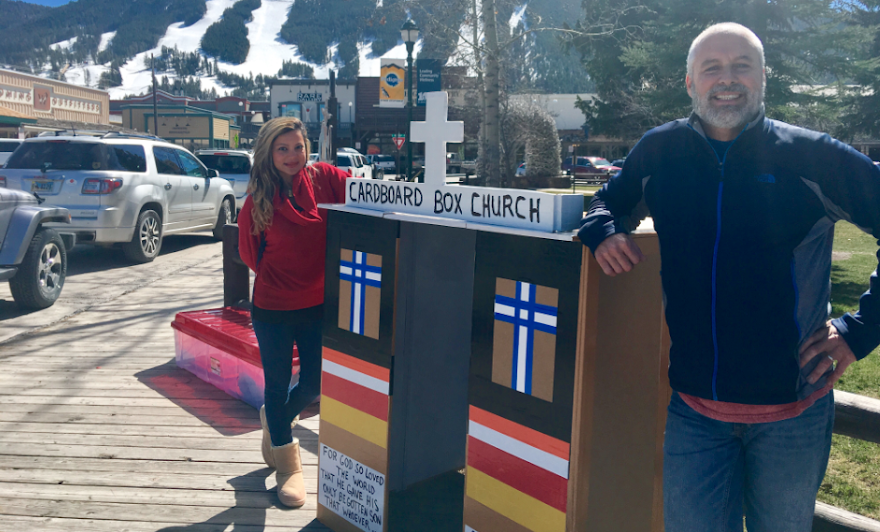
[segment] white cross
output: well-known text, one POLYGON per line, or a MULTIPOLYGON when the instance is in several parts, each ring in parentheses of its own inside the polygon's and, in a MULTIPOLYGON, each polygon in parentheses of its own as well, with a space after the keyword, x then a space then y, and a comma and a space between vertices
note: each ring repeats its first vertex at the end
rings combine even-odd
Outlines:
POLYGON ((445 185, 446 167, 446 142, 462 142, 464 135, 464 121, 447 121, 448 109, 448 94, 444 91, 425 93, 426 105, 426 120, 422 122, 411 122, 411 142, 425 142, 425 174, 424 183, 439 187, 445 185))

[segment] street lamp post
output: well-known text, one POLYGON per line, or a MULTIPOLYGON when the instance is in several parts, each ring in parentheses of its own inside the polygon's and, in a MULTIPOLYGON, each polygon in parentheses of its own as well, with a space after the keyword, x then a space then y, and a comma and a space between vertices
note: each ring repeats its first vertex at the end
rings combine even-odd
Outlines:
POLYGON ((407 146, 407 180, 412 180, 412 155, 411 126, 413 119, 413 104, 412 81, 413 77, 412 66, 412 53, 419 34, 419 30, 412 20, 407 20, 401 28, 401 36, 406 45, 407 53, 407 91, 408 95, 407 106, 407 136, 406 140, 407 146))
POLYGON ((349 134, 351 141, 352 145, 354 145, 354 138, 355 138, 353 125, 352 120, 352 110, 353 102, 349 100, 348 104, 349 114, 349 134))

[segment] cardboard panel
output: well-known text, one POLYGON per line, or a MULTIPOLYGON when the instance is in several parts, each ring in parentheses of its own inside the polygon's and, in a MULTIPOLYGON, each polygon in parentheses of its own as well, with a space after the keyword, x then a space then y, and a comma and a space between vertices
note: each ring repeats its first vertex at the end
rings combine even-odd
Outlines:
POLYGON ((385 368, 391 368, 396 266, 396 249, 400 223, 379 218, 340 212, 330 210, 328 224, 325 276, 325 310, 324 345, 335 350, 385 368), (359 334, 345 328, 351 322, 353 282, 341 283, 340 265, 343 260, 349 262, 353 260, 355 251, 363 253, 365 267, 375 268, 368 263, 381 260, 381 287, 363 286, 357 308, 361 310, 367 309, 359 334), (368 305, 374 306, 378 294, 378 318, 368 305), (342 296, 346 296, 344 308, 340 303, 342 296))
POLYGON ((577 329, 578 295, 582 247, 579 243, 533 238, 522 236, 480 232, 477 236, 473 308, 473 336, 469 396, 470 404, 565 442, 570 442, 577 329), (506 375, 512 375, 506 384, 506 375))
POLYGON ((663 314, 659 247, 655 235, 636 235, 636 239, 646 257, 646 261, 627 274, 611 277, 604 275, 592 256, 585 252, 585 270, 582 291, 582 321, 579 338, 581 344, 577 374, 579 385, 575 399, 574 433, 569 501, 569 530, 599 532, 662 531, 662 444, 665 410, 669 396, 667 372, 669 344, 663 314))
POLYGON ((447 226, 401 222, 397 292, 393 388, 394 406, 391 413, 389 441, 389 489, 401 490, 437 475, 462 469, 465 463, 467 416, 467 388, 471 338, 471 307, 473 288, 473 270, 476 232, 447 226))

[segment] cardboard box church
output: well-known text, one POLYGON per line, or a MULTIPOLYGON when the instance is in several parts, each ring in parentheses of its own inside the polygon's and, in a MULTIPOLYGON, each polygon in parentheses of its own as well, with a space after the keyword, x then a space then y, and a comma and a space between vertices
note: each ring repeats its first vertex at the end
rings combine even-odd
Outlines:
POLYGON ((462 140, 463 124, 446 121, 446 93, 427 94, 427 122, 412 124, 413 141, 427 143, 425 184, 347 180, 346 205, 330 205, 326 269, 324 352, 319 452, 318 519, 336 532, 418 530, 483 532, 658 531, 662 529, 662 438, 669 393, 667 382, 668 340, 662 310, 659 246, 651 230, 633 234, 648 260, 626 276, 606 277, 573 234, 584 209, 582 195, 555 195, 529 191, 445 185, 445 142, 462 140))

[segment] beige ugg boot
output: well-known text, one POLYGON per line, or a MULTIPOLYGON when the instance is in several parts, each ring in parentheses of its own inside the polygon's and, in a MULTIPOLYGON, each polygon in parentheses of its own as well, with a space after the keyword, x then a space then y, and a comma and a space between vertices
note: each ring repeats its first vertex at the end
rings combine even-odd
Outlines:
POLYGON ((302 506, 306 502, 306 497, 300 452, 299 439, 294 437, 291 443, 280 447, 272 446, 271 450, 276 466, 276 488, 279 499, 284 506, 295 508, 302 506))
MULTIPOLYGON (((271 437, 268 428, 265 411, 265 405, 261 406, 259 414, 262 430, 262 439, 261 446, 262 456, 267 466, 274 469, 276 467, 274 458, 271 449, 271 437)), ((299 415, 294 418, 290 428, 293 429, 299 420, 299 415)))

